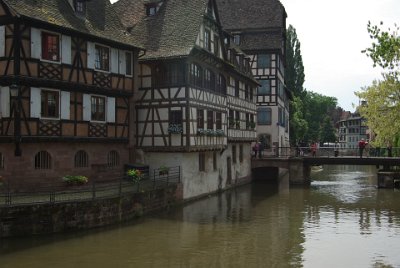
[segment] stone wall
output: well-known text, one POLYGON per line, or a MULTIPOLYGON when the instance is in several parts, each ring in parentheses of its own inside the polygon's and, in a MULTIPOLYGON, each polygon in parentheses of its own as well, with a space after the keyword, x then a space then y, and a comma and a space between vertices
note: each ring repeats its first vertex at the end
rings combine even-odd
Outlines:
POLYGON ((163 189, 159 189, 143 193, 129 194, 119 197, 87 201, 67 203, 40 204, 21 206, 0 207, 0 237, 7 237, 54 233, 59 232, 73 231, 94 228, 122 222, 134 219, 150 212, 167 208, 172 205, 179 203, 182 199, 182 186, 178 184, 163 189))

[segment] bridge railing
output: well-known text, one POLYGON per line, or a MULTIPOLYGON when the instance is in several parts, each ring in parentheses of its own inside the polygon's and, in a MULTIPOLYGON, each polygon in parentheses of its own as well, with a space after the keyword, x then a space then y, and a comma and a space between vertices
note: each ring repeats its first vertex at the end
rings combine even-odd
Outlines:
MULTIPOLYGON (((290 157, 309 157, 313 156, 312 152, 310 147, 276 147, 268 150, 263 151, 262 154, 263 157, 281 157, 285 158, 290 157)), ((341 147, 343 148, 325 147, 317 147, 315 155, 317 157, 330 157, 351 156, 355 157, 359 156, 359 148, 341 147)), ((400 157, 400 147, 394 147, 390 150, 386 148, 366 147, 363 151, 363 157, 400 157)))

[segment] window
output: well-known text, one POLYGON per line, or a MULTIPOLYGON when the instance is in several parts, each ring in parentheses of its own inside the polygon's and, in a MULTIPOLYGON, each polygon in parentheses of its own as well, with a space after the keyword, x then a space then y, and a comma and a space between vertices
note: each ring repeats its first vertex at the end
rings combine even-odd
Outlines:
POLYGON ((51 169, 51 158, 50 154, 46 151, 39 151, 35 156, 35 169, 51 169))
POLYGON ((84 14, 85 12, 86 4, 85 0, 74 0, 74 3, 75 11, 78 13, 84 14))
POLYGON ((207 129, 214 129, 214 112, 212 111, 207 111, 207 129))
POLYGON ((242 143, 239 147, 239 160, 241 164, 243 161, 243 146, 242 143))
POLYGON ((237 127, 235 128, 240 129, 240 113, 239 111, 235 111, 235 118, 236 122, 235 120, 236 126, 237 127))
POLYGON ((222 113, 220 112, 216 112, 216 121, 215 119, 216 123, 215 121, 216 125, 216 129, 218 130, 222 129, 222 113))
POLYGON ((154 16, 157 12, 158 9, 156 4, 148 4, 150 5, 146 5, 146 15, 149 16, 154 16))
POLYGON ((257 123, 260 125, 271 125, 271 108, 259 108, 257 111, 257 123))
POLYGON ((202 72, 201 67, 196 64, 192 63, 190 66, 190 81, 192 84, 193 85, 201 87, 202 85, 202 72))
POLYGON ((59 92, 57 91, 42 90, 41 93, 41 115, 42 117, 53 118, 59 118, 59 92))
POLYGON ((96 44, 95 47, 95 68, 99 70, 108 71, 109 71, 110 53, 110 49, 107 47, 101 46, 96 44))
POLYGON ((200 152, 199 155, 199 171, 205 171, 205 154, 204 152, 200 152))
POLYGON ((60 61, 60 39, 59 35, 45 32, 42 32, 42 59, 52 61, 60 61))
POLYGON ((206 29, 205 28, 204 35, 204 48, 210 51, 211 51, 211 37, 210 30, 206 29))
POLYGON ((197 112, 197 128, 199 128, 203 129, 204 127, 204 110, 200 109, 198 109, 197 112))
POLYGON ((105 121, 105 97, 95 96, 91 96, 91 120, 96 121, 105 121))
POLYGON ((226 82, 225 78, 221 73, 218 77, 217 82, 217 86, 216 91, 222 94, 226 94, 226 82))
POLYGON ((260 68, 269 68, 271 65, 270 59, 270 55, 264 54, 259 54, 257 58, 257 67, 260 68))
POLYGON ((133 72, 132 63, 132 53, 130 52, 125 52, 126 67, 125 71, 126 69, 126 75, 130 76, 133 74, 132 70, 133 72))
POLYGON ((88 155, 84 150, 80 150, 75 154, 74 163, 74 167, 77 168, 88 167, 88 155))
POLYGON ((240 88, 239 87, 239 80, 235 80, 235 97, 239 97, 240 88))
POLYGON ((252 101, 253 101, 253 88, 251 87, 249 87, 249 100, 252 101))
POLYGON ((234 145, 232 145, 232 161, 235 165, 236 161, 236 146, 234 145))
POLYGON ((267 95, 271 94, 271 91, 270 80, 262 79, 258 81, 260 82, 258 83, 262 84, 258 87, 258 95, 267 95))
POLYGON ((247 85, 245 85, 245 99, 248 99, 249 97, 249 86, 247 85))
POLYGON ((236 45, 240 45, 240 35, 239 34, 235 34, 233 37, 233 40, 236 45))
POLYGON ((219 37, 218 35, 214 35, 214 54, 218 56, 219 54, 219 37))
POLYGON ((180 110, 173 110, 171 111, 170 112, 170 118, 169 123, 171 124, 182 125, 182 120, 183 122, 182 115, 182 111, 180 110))
POLYGON ((109 152, 107 156, 107 163, 108 167, 114 167, 119 166, 120 159, 119 161, 119 155, 117 151, 113 150, 109 152))
POLYGON ((204 73, 204 87, 206 88, 214 91, 215 89, 215 76, 213 72, 208 69, 206 69, 204 73))

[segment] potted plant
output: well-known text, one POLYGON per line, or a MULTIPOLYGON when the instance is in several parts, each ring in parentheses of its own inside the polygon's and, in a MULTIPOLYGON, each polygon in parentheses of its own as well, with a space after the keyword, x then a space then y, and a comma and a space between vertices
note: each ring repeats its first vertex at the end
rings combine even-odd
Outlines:
POLYGON ((159 170, 159 174, 160 176, 164 175, 168 175, 169 171, 169 168, 164 165, 160 166, 159 170))
POLYGON ((183 133, 183 131, 182 124, 169 124, 168 131, 170 133, 174 134, 178 134, 183 133))
POLYGON ((86 184, 88 182, 88 178, 86 176, 80 175, 67 175, 62 178, 63 181, 70 185, 79 185, 86 184))
POLYGON ((139 183, 140 181, 143 177, 143 173, 138 169, 129 169, 127 172, 127 176, 131 178, 134 183, 139 183))

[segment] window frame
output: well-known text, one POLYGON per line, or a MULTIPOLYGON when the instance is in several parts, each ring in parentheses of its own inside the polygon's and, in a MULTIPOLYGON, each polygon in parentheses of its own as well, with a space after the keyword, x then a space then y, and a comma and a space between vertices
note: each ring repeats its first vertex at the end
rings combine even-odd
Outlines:
POLYGON ((41 31, 41 37, 40 35, 41 45, 41 60, 56 63, 60 63, 61 61, 61 35, 57 33, 46 31, 41 31), (45 43, 48 47, 48 42, 44 42, 48 40, 48 39, 45 40, 46 35, 48 37, 56 37, 56 44, 57 46, 55 50, 57 51, 56 56, 58 58, 54 59, 48 54, 55 52, 50 52, 48 48, 47 49, 47 53, 46 50, 45 43))
POLYGON ((105 122, 106 120, 106 115, 107 111, 106 110, 107 105, 106 103, 107 101, 105 96, 95 95, 90 95, 90 103, 91 107, 90 112, 90 121, 99 122, 105 122), (95 102, 94 104, 93 100, 99 100, 102 99, 103 101, 103 113, 102 117, 101 114, 98 110, 97 112, 98 107, 101 107, 100 104, 99 104, 95 102), (99 115, 96 114, 100 113, 99 114, 99 115))
POLYGON ((133 53, 130 51, 125 51, 125 74, 123 75, 130 77, 134 76, 133 75, 133 53), (129 70, 129 74, 128 72, 129 70))
POLYGON ((259 107, 257 110, 257 124, 260 125, 271 125, 272 123, 272 109, 268 107, 259 107), (260 116, 261 113, 265 113, 266 119, 265 121, 261 121, 260 116), (269 119, 268 117, 269 114, 269 119))
POLYGON ((269 54, 258 54, 257 57, 257 68, 263 69, 267 68, 271 68, 271 55, 269 54))
POLYGON ((260 79, 258 81, 260 85, 257 90, 257 95, 263 96, 272 94, 271 93, 271 80, 269 79, 260 79))
POLYGON ((197 128, 204 129, 204 110, 202 109, 197 109, 197 128))
POLYGON ((213 130, 214 128, 214 111, 210 110, 207 110, 207 129, 213 130))
POLYGON ((60 119, 61 110, 60 103, 60 91, 58 90, 41 89, 40 92, 40 116, 41 118, 50 119, 60 119), (53 93, 55 96, 54 100, 55 102, 55 110, 54 108, 55 113, 54 115, 50 115, 49 110, 49 100, 48 96, 53 93), (43 101, 44 96, 46 97, 43 101))
POLYGON ((96 71, 109 72, 110 72, 111 68, 111 49, 110 47, 95 43, 94 46, 95 55, 94 62, 94 68, 96 71), (102 59, 104 55, 107 55, 107 59, 102 59), (100 52, 104 52, 107 51, 107 53, 102 53, 100 52), (101 66, 104 64, 106 64, 106 66, 101 66))

